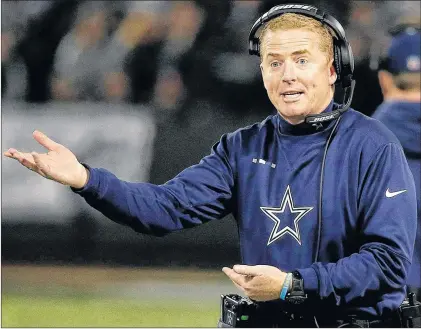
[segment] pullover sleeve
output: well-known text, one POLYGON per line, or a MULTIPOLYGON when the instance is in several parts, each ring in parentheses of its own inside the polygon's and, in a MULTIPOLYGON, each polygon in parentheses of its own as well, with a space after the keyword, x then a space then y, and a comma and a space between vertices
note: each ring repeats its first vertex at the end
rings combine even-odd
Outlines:
POLYGON ((231 212, 232 191, 234 184, 234 176, 227 148, 227 135, 223 135, 219 142, 214 145, 210 154, 202 159, 199 163, 187 168, 171 180, 161 185, 156 185, 148 183, 134 183, 122 181, 105 169, 88 167, 90 174, 88 182, 84 188, 79 190, 71 189, 85 199, 87 203, 110 219, 120 224, 128 226, 138 232, 160 236, 174 231, 196 226, 214 219, 220 219, 231 212))
POLYGON ((363 304, 367 306, 373 306, 380 300, 379 307, 395 309, 399 306, 403 299, 405 283, 412 257, 417 223, 416 194, 414 181, 403 152, 400 146, 392 142, 380 148, 373 157, 359 184, 358 216, 360 247, 359 252, 341 259, 335 263, 314 263, 310 268, 298 269, 304 280, 304 289, 309 293, 317 296, 321 299, 330 298, 339 306, 344 304, 359 306, 363 304), (366 305, 370 300, 374 302, 370 305, 366 305), (386 299, 381 295, 389 295, 386 299))

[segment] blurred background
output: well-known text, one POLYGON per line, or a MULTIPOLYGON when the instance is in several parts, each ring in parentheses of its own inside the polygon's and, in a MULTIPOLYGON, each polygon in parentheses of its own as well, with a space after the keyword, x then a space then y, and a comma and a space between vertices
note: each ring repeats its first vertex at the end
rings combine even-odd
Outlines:
MULTIPOLYGON (((43 151, 31 138, 34 129, 41 130, 54 140, 69 147, 81 162, 108 169, 124 180, 162 184, 210 152, 211 146, 225 133, 258 121, 274 113, 263 86, 257 57, 248 55, 248 32, 255 20, 272 6, 288 2, 259 0, 251 1, 92 1, 54 0, 48 1, 1 1, 1 56, 2 150, 12 147, 27 151, 43 151)), ((239 293, 219 269, 240 262, 236 224, 231 216, 205 225, 159 238, 139 234, 112 222, 88 206, 69 189, 41 178, 9 159, 2 158, 2 327, 47 327, 130 326, 211 327, 217 324, 220 293, 239 293)), ((354 53, 356 63, 355 78, 357 82, 352 107, 370 116, 383 99, 377 79, 377 60, 390 41, 387 31, 402 15, 420 15, 420 1, 309 1, 302 2, 315 5, 329 12, 343 24, 354 53)))

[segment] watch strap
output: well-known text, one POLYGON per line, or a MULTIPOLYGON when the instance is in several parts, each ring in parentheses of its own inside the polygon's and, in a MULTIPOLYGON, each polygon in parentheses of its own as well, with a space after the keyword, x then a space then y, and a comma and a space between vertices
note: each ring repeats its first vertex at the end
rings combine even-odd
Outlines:
POLYGON ((299 304, 303 302, 307 299, 307 295, 304 291, 304 282, 302 277, 298 271, 293 271, 292 273, 291 288, 289 292, 287 294, 285 298, 286 301, 296 304, 299 304))

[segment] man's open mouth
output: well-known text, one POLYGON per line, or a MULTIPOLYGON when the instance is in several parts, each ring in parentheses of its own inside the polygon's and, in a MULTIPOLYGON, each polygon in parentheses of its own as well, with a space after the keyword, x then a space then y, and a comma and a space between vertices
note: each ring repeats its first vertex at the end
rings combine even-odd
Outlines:
POLYGON ((282 96, 284 100, 295 100, 299 98, 303 93, 304 92, 296 91, 291 91, 283 93, 280 95, 282 96))

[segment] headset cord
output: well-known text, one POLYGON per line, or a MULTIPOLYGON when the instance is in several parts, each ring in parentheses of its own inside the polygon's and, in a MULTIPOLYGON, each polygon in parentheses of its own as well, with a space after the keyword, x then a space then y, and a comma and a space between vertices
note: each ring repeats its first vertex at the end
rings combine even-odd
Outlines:
POLYGON ((325 146, 322 162, 320 180, 319 196, 318 219, 318 225, 317 240, 316 251, 314 259, 314 263, 318 261, 320 245, 321 240, 322 220, 322 208, 323 186, 323 181, 325 165, 326 157, 328 149, 335 131, 340 121, 341 117, 339 117, 336 122, 329 136, 325 146))
POLYGON ((344 323, 341 325, 336 328, 364 328, 364 327, 358 324, 349 322, 350 323, 344 323))
MULTIPOLYGON (((322 219, 322 206, 323 186, 323 182, 325 163, 328 148, 331 142, 334 132, 335 132, 341 118, 342 117, 339 117, 336 122, 329 136, 325 146, 324 151, 322 162, 321 171, 320 181, 319 196, 318 219, 318 229, 317 240, 316 251, 314 261, 314 263, 318 261, 321 237, 322 219)), ((317 328, 320 328, 317 319, 315 315, 314 317, 314 321, 317 328)))

